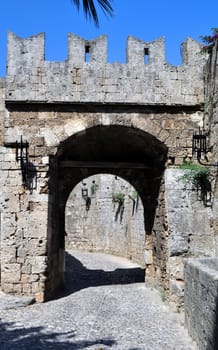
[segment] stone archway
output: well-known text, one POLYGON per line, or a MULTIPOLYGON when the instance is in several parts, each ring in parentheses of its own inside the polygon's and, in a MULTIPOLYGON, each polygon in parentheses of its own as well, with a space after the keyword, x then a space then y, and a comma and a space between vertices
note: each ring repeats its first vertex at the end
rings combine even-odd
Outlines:
MULTIPOLYGON (((117 125, 102 126, 98 125, 73 135, 59 145, 56 156, 51 159, 50 166, 50 190, 53 194, 53 197, 49 204, 49 226, 50 228, 48 238, 48 277, 46 291, 49 296, 53 291, 64 283, 64 248, 65 226, 65 206, 70 193, 77 183, 89 176, 101 173, 109 173, 119 176, 129 182, 136 190, 141 197, 144 209, 144 218, 146 235, 151 235, 155 217, 155 214, 162 176, 165 164, 167 152, 167 147, 160 141, 152 135, 146 132, 136 128, 117 125)), ((151 240, 147 240, 150 242, 147 246, 148 251, 152 250, 151 240)))

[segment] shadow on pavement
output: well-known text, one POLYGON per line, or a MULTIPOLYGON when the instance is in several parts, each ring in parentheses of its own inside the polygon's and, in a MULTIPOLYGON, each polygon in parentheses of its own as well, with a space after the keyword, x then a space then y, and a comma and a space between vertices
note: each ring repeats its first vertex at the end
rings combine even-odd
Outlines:
POLYGON ((0 343, 1 341, 0 349, 3 350, 20 350, 18 349, 28 350, 32 349, 37 350, 46 350, 50 349, 55 350, 77 350, 86 349, 91 346, 96 345, 98 349, 102 349, 102 346, 111 347, 116 344, 116 341, 111 339, 103 339, 76 341, 71 341, 75 336, 74 332, 58 333, 59 332, 47 333, 43 327, 38 327, 22 328, 11 322, 9 323, 3 323, 0 319, 0 343), (65 337, 61 339, 60 341, 60 337, 65 337))
POLYGON ((66 262, 65 285, 65 289, 61 293, 59 297, 68 295, 78 291, 89 287, 93 287, 109 285, 122 284, 141 283, 145 281, 145 269, 141 268, 135 268, 117 269, 112 271, 96 270, 91 270, 86 268, 78 259, 74 257, 70 254, 66 252, 66 262))

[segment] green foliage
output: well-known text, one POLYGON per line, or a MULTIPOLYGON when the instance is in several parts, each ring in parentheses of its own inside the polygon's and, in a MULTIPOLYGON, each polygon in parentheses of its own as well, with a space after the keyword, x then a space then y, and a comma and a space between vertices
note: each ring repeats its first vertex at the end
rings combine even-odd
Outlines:
POLYGON ((210 54, 211 53, 216 41, 218 38, 218 28, 211 28, 212 34, 213 35, 200 36, 201 39, 205 45, 202 47, 201 52, 202 53, 206 53, 210 54))
POLYGON ((131 195, 131 198, 135 200, 136 198, 137 200, 138 195, 137 191, 133 191, 131 195))
POLYGON ((113 193, 112 195, 112 199, 114 203, 116 203, 123 204, 124 202, 125 194, 121 192, 116 192, 118 193, 113 193))
POLYGON ((93 182, 90 189, 91 195, 95 195, 96 192, 98 188, 98 186, 93 180, 93 182))
POLYGON ((185 174, 180 177, 179 180, 181 180, 186 184, 191 184, 195 187, 201 186, 202 182, 209 179, 209 174, 210 176, 209 170, 208 168, 195 163, 189 162, 188 162, 181 165, 180 168, 186 170, 185 174))

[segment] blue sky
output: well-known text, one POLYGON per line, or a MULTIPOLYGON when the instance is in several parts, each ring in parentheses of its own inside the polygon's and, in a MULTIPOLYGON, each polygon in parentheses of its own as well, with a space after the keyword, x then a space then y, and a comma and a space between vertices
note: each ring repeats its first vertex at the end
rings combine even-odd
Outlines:
POLYGON ((162 36, 165 36, 166 46, 166 61, 174 65, 181 65, 180 54, 180 46, 186 37, 191 37, 199 41, 200 35, 205 35, 210 33, 210 29, 214 27, 218 27, 218 0, 212 0, 203 1, 189 0, 176 1, 168 0, 163 1, 139 0, 113 0, 113 6, 115 11, 113 19, 109 19, 100 13, 100 27, 96 28, 91 22, 86 20, 82 12, 78 13, 75 7, 72 5, 71 0, 1 0, 0 9, 0 76, 5 76, 7 36, 7 31, 12 31, 17 35, 24 38, 44 31, 46 35, 46 60, 64 61, 67 57, 67 33, 72 32, 88 40, 103 34, 108 35, 108 62, 114 62, 116 61, 125 63, 125 54, 126 40, 128 35, 132 35, 144 41, 151 41, 162 36))

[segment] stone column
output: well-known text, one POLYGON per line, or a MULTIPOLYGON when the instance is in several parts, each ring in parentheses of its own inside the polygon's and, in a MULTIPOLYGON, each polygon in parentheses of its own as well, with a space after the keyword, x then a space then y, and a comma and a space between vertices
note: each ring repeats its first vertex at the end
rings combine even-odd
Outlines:
POLYGON ((153 285, 154 283, 155 274, 153 260, 153 238, 151 233, 147 233, 146 235, 145 248, 145 258, 146 272, 145 281, 148 282, 149 285, 153 285))

